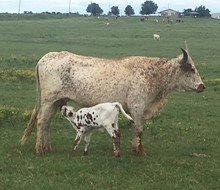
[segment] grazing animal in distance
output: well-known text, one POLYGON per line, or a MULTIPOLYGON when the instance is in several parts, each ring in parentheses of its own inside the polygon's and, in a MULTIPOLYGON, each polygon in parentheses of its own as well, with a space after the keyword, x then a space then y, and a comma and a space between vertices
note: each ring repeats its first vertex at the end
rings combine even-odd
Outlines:
POLYGON ((160 40, 160 35, 156 34, 153 34, 153 39, 156 40, 160 40))
POLYGON ((108 132, 111 137, 113 141, 113 153, 116 157, 120 156, 120 132, 118 126, 118 119, 119 111, 129 120, 133 123, 133 119, 127 114, 126 113, 120 103, 116 102, 112 103, 106 102, 108 103, 102 103, 91 107, 83 108, 82 108, 77 111, 71 106, 62 106, 61 111, 62 115, 71 123, 73 127, 77 132, 73 146, 71 151, 72 155, 74 153, 82 138, 84 137, 85 145, 84 151, 84 155, 88 155, 88 148, 93 129, 103 127, 108 132))
POLYGON ((202 92, 205 88, 204 84, 197 70, 187 48, 182 49, 182 54, 174 58, 147 57, 143 56, 131 56, 122 58, 112 59, 101 58, 79 55, 64 51, 62 52, 51 52, 43 56, 36 65, 36 77, 37 89, 36 104, 34 108, 29 122, 20 141, 23 144, 31 133, 34 127, 35 122, 37 121, 37 136, 35 148, 37 154, 41 155, 47 152, 51 152, 52 148, 50 138, 50 123, 59 108, 66 104, 70 99, 82 107, 89 107, 104 102, 119 102, 128 114, 132 117, 134 122, 133 127, 133 137, 132 146, 135 153, 139 155, 145 154, 142 142, 142 138, 143 128, 145 120, 150 118, 160 111, 166 102, 170 93, 174 90, 179 90, 202 92))

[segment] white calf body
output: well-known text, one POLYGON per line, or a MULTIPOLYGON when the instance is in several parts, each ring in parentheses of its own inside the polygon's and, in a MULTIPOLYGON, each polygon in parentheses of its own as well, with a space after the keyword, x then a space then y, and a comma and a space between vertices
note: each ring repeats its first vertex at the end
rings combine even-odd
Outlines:
POLYGON ((82 138, 83 137, 86 144, 85 143, 84 155, 88 155, 88 148, 93 129, 102 127, 106 129, 106 130, 112 138, 113 140, 114 155, 116 156, 120 156, 120 132, 118 126, 118 115, 120 110, 122 113, 128 120, 133 121, 133 119, 127 114, 125 112, 123 108, 120 103, 116 102, 114 103, 103 103, 90 107, 80 109, 77 111, 71 106, 62 106, 61 111, 62 115, 67 119, 69 120, 69 121, 77 132, 75 140, 73 145, 72 152, 73 153, 74 153, 82 138))

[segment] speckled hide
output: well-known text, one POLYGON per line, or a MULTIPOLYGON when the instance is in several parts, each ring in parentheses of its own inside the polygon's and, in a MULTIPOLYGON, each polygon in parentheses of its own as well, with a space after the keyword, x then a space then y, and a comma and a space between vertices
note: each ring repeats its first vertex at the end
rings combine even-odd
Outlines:
POLYGON ((128 115, 126 113, 120 103, 116 102, 112 103, 109 102, 103 103, 95 105, 96 106, 82 108, 77 111, 71 106, 65 106, 67 105, 62 106, 61 111, 62 115, 71 123, 73 127, 77 132, 73 146, 70 154, 74 154, 76 149, 80 142, 83 137, 85 142, 84 155, 88 155, 88 148, 93 129, 103 127, 108 133, 112 139, 113 141, 113 155, 117 157, 121 156, 120 155, 120 131, 118 127, 118 119, 119 111, 129 120, 133 123, 133 119, 128 115))
POLYGON ((194 64, 187 50, 182 49, 183 54, 175 58, 164 58, 152 57, 134 56, 117 59, 108 59, 78 55, 68 52, 52 52, 47 54, 41 58, 36 67, 37 97, 37 102, 28 125, 20 142, 24 143, 33 129, 35 121, 37 120, 37 139, 35 148, 37 154, 43 154, 45 150, 48 152, 52 151, 49 128, 51 120, 59 108, 69 100, 71 100, 82 106, 91 106, 105 102, 120 102, 126 112, 130 114, 134 121, 134 133, 132 146, 134 151, 139 155, 144 155, 144 150, 141 142, 144 121, 157 113, 165 103, 170 92, 176 89, 201 92, 205 87, 194 64))

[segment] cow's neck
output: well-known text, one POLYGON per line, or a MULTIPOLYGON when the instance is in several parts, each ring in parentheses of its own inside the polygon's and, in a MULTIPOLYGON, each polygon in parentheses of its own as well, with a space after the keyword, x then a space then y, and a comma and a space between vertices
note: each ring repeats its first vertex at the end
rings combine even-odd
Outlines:
POLYGON ((167 81, 167 85, 168 93, 171 91, 175 90, 177 88, 179 79, 181 77, 182 73, 181 68, 180 70, 179 60, 177 57, 176 59, 172 59, 168 62, 167 63, 168 76, 166 77, 165 75, 165 77, 167 81))
POLYGON ((175 89, 176 88, 176 84, 178 80, 178 77, 180 73, 179 66, 176 61, 179 61, 176 59, 162 59, 159 65, 159 62, 155 65, 156 69, 154 69, 154 72, 148 72, 148 76, 149 84, 147 88, 147 90, 150 96, 148 98, 150 97, 150 104, 148 101, 148 106, 146 107, 145 114, 146 119, 150 118, 160 111, 167 101, 169 93, 175 89))
POLYGON ((163 97, 167 97, 167 96, 170 92, 170 91, 174 90, 176 86, 176 82, 178 81, 178 77, 180 70, 179 72, 179 67, 178 62, 177 64, 178 59, 168 59, 162 58, 156 63, 151 65, 148 69, 145 74, 148 79, 148 91, 151 93, 156 95, 157 99, 159 99, 163 97))

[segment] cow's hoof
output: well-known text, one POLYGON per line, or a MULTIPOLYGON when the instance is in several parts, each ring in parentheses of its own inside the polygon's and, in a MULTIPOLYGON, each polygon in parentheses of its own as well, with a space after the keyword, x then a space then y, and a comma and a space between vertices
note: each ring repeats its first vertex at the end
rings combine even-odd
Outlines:
POLYGON ((84 156, 88 156, 88 151, 84 151, 83 157, 84 156))
POLYGON ((113 153, 114 157, 120 157, 120 151, 114 151, 113 153))
POLYGON ((42 147, 35 147, 36 154, 40 156, 43 156, 44 155, 44 151, 42 147))
POLYGON ((139 147, 133 147, 133 151, 136 155, 141 156, 147 155, 146 154, 146 152, 145 154, 144 149, 142 145, 137 146, 139 147))
POLYGON ((69 154, 71 155, 69 156, 74 156, 75 154, 75 150, 71 150, 69 154))
POLYGON ((53 150, 51 146, 45 146, 43 150, 44 150, 44 153, 49 153, 53 152, 53 150))

